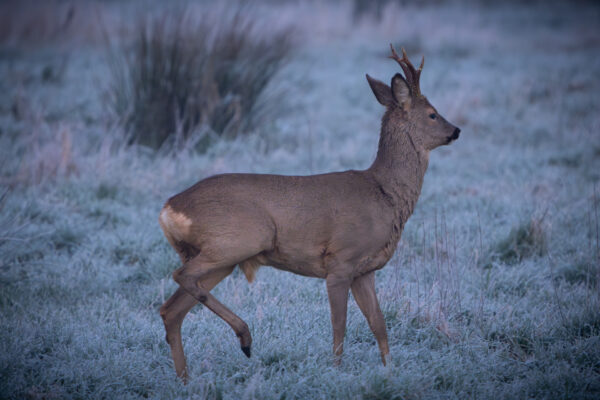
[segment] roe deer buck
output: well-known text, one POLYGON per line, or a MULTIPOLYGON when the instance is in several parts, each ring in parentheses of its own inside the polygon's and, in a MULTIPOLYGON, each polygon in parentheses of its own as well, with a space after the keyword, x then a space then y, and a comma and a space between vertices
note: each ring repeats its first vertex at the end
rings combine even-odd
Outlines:
POLYGON ((405 76, 398 73, 391 79, 391 87, 366 75, 368 82, 378 101, 387 108, 382 120, 378 151, 375 161, 367 170, 338 172, 311 176, 290 176, 251 174, 225 174, 207 178, 168 200, 160 213, 159 221, 166 237, 181 259, 183 266, 173 273, 173 277, 180 287, 160 308, 177 375, 187 381, 187 371, 181 338, 181 326, 186 313, 199 301, 229 324, 239 339, 243 353, 250 358, 251 337, 247 324, 212 295, 210 290, 239 266, 250 283, 254 279, 257 268, 265 265, 307 276, 325 279, 330 306, 333 331, 333 350, 337 364, 343 351, 348 295, 350 289, 376 338, 384 365, 388 362, 389 352, 385 322, 376 297, 373 273, 385 265, 396 249, 404 224, 412 213, 420 193, 431 150, 458 138, 460 130, 445 120, 420 92, 419 81, 424 59, 416 70, 404 53, 401 59, 391 45, 391 58, 398 62, 405 76))

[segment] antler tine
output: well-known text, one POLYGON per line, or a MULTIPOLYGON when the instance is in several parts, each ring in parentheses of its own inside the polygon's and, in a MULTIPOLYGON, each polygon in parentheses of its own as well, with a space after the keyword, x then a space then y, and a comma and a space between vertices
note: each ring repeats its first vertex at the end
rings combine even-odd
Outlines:
POLYGON ((402 48, 403 57, 400 61, 407 64, 411 69, 412 70, 416 72, 420 72, 423 68, 424 64, 424 56, 422 56, 422 60, 421 62, 418 70, 415 69, 413 65, 410 61, 406 53, 404 48, 402 48))
POLYGON ((402 48, 403 57, 401 59, 395 50, 392 44, 390 42, 390 46, 392 54, 389 58, 393 59, 398 62, 404 72, 405 75, 408 82, 412 81, 414 77, 414 68, 411 69, 412 65, 406 56, 404 48, 402 48))
POLYGON ((404 47, 401 48, 403 56, 403 61, 407 62, 408 64, 412 65, 409 60, 405 51, 404 47))
POLYGON ((424 56, 422 56, 422 60, 418 69, 416 72, 416 82, 418 88, 420 80, 420 75, 422 71, 424 64, 424 56))
POLYGON ((401 60, 395 50, 392 43, 390 43, 390 47, 392 54, 393 55, 388 57, 394 59, 399 62, 401 61, 401 60))
POLYGON ((392 55, 388 58, 391 58, 397 61, 401 67, 405 74, 408 84, 412 87, 414 94, 420 94, 419 81, 421 72, 424 65, 424 55, 422 59, 420 66, 418 70, 415 69, 413 65, 408 58, 408 57, 404 48, 402 48, 402 58, 399 57, 392 44, 390 44, 392 55))

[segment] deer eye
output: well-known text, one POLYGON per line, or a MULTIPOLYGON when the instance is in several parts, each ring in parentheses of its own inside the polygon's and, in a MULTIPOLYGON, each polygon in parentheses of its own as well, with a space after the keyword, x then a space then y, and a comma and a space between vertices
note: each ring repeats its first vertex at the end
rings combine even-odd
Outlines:
POLYGON ((435 113, 431 113, 429 116, 429 118, 432 118, 430 119, 435 120, 437 116, 436 115, 435 113))

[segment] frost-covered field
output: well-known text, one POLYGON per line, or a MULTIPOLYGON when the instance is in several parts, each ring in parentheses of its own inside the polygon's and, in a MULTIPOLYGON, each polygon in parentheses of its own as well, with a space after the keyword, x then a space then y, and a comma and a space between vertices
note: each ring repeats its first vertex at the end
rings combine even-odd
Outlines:
MULTIPOLYGON (((268 2, 255 8, 257 17, 297 29, 293 58, 275 79, 270 92, 280 106, 277 114, 250 134, 214 144, 207 153, 153 151, 123 144, 121 127, 113 123, 102 102, 109 80, 103 39, 90 23, 101 15, 109 29, 136 12, 139 3, 97 4, 76 8, 69 34, 53 34, 52 18, 62 21, 65 3, 54 2, 55 15, 38 17, 49 27, 41 41, 28 26, 36 13, 18 10, 0 52, 0 398, 382 398, 598 398, 600 394, 600 95, 600 7, 586 2, 494 5, 456 2, 387 8, 379 22, 369 18, 354 22, 349 4, 317 1, 299 4, 268 2), (374 338, 354 301, 350 301, 343 364, 335 369, 331 354, 331 326, 324 282, 263 267, 251 286, 238 270, 213 290, 215 295, 249 324, 254 341, 252 359, 245 358, 231 329, 211 312, 197 305, 184 321, 183 338, 192 380, 185 387, 176 379, 158 308, 176 288, 170 277, 179 260, 160 232, 156 217, 164 201, 202 177, 232 171, 304 174, 368 167, 375 156, 382 110, 368 87, 364 73, 386 81, 399 69, 387 56, 389 42, 405 46, 411 58, 427 57, 420 87, 441 114, 463 129, 459 141, 433 152, 419 204, 406 227, 396 255, 377 275, 378 296, 386 317, 393 365, 383 368, 374 338)), ((192 10, 199 12, 209 5, 198 4, 192 10)))

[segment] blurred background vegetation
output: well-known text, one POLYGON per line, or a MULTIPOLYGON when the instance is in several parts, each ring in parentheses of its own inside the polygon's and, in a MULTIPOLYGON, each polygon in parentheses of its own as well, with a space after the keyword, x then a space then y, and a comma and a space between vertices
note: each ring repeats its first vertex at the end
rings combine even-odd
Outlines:
POLYGON ((133 141, 157 149, 169 139, 181 142, 190 138, 194 134, 201 139, 205 128, 211 134, 232 138, 241 132, 247 132, 259 123, 273 106, 262 97, 266 87, 282 66, 293 49, 290 29, 263 34, 240 8, 225 15, 195 18, 183 10, 170 10, 157 16, 145 18, 138 22, 132 44, 127 44, 111 59, 113 84, 111 88, 112 110, 123 120, 126 130, 131 132, 133 141), (219 24, 214 24, 214 18, 218 18, 219 24))

